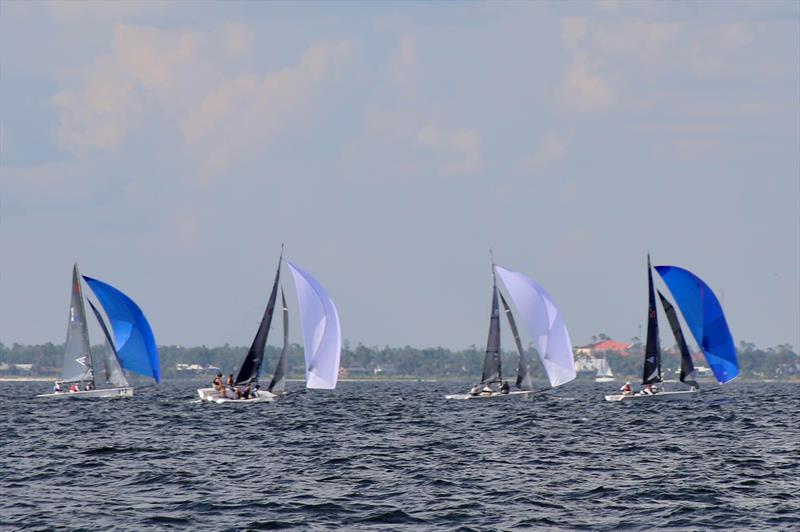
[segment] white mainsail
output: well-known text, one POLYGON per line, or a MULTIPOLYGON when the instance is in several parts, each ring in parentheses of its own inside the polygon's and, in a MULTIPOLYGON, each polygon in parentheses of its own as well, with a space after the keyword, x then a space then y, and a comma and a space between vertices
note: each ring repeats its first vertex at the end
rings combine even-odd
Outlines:
POLYGON ((597 360, 597 377, 604 377, 609 378, 613 377, 612 371, 605 356, 602 358, 597 360))
POLYGON ((561 314, 546 290, 532 279, 520 273, 495 265, 496 270, 519 312, 520 316, 536 346, 540 358, 553 388, 575 379, 576 373, 571 341, 561 314))
POLYGON ((338 379, 341 351, 341 332, 339 318, 335 305, 319 282, 306 271, 287 260, 288 265, 293 275, 298 300, 301 324, 304 340, 304 353, 306 368, 306 388, 335 389, 338 379))

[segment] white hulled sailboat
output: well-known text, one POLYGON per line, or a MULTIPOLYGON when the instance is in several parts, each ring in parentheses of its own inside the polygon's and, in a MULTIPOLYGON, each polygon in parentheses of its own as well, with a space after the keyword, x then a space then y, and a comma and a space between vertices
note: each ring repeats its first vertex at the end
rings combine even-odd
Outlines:
POLYGON ((498 290, 496 278, 500 277, 520 315, 523 323, 534 342, 541 361, 552 388, 570 381, 576 377, 576 372, 571 342, 561 314, 546 290, 532 279, 520 273, 503 268, 492 261, 492 306, 488 339, 481 381, 466 394, 447 395, 446 399, 457 399, 461 400, 515 396, 525 397, 533 394, 532 385, 527 359, 511 309, 502 293, 498 290), (500 301, 512 332, 519 357, 515 390, 511 390, 507 382, 503 381, 500 354, 500 301))

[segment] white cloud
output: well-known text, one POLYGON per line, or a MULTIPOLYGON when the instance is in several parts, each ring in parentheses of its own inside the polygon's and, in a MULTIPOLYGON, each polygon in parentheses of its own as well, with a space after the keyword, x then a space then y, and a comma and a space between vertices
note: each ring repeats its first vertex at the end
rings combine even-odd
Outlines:
POLYGON ((480 137, 478 132, 473 129, 445 129, 429 124, 422 127, 417 134, 417 141, 422 145, 434 150, 440 160, 439 168, 441 173, 445 175, 464 175, 478 172, 481 166, 480 137))
POLYGON ((567 147, 566 143, 560 136, 553 132, 547 132, 544 136, 533 155, 525 166, 534 171, 544 169, 565 158, 567 151, 567 147))
POLYGON ((611 107, 615 99, 615 94, 610 85, 595 72, 597 68, 591 68, 584 54, 578 53, 573 56, 571 63, 566 69, 561 86, 561 95, 562 101, 570 110, 585 111, 604 111, 611 107))
POLYGON ((237 23, 226 25, 222 31, 186 32, 118 24, 114 26, 111 52, 98 57, 83 73, 76 84, 62 88, 52 99, 59 112, 58 140, 61 147, 75 153, 110 149, 120 144, 132 131, 148 122, 158 123, 162 130, 179 130, 193 157, 203 169, 201 174, 207 177, 225 169, 233 158, 247 155, 271 142, 278 134, 309 116, 316 90, 350 56, 350 42, 317 43, 309 47, 296 64, 263 73, 254 73, 229 61, 231 55, 246 56, 253 45, 254 34, 247 26, 237 23))

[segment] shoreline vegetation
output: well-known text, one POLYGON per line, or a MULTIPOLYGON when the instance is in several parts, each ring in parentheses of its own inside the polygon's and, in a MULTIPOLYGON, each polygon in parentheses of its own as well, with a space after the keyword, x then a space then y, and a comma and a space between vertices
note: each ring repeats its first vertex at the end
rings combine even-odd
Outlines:
MULTIPOLYGON (((475 346, 460 350, 452 350, 440 347, 432 348, 351 346, 345 341, 342 350, 340 380, 409 381, 473 381, 481 374, 484 352, 475 346)), ((224 374, 235 373, 248 348, 243 346, 226 345, 218 347, 159 346, 162 374, 164 380, 191 380, 204 379, 219 371, 224 374)), ((29 380, 44 381, 56 379, 62 363, 63 344, 48 344, 27 345, 15 343, 10 346, 0 343, 0 381, 29 380)), ((788 344, 763 349, 745 341, 737 347, 741 369, 739 381, 800 381, 800 355, 788 344)), ((627 354, 611 351, 591 354, 589 358, 606 357, 617 381, 638 380, 641 373, 643 352, 632 348, 627 354)), ((304 364, 302 346, 294 344, 289 347, 289 378, 302 380, 304 364)), ((665 349, 663 353, 664 379, 678 378, 679 356, 673 349, 665 349)), ((270 374, 280 352, 275 346, 267 346, 263 368, 263 375, 270 374)), ((531 360, 530 368, 534 380, 546 380, 534 349, 529 346, 527 350, 531 360)), ((512 352, 502 352, 502 365, 510 371, 517 366, 517 354, 512 352)), ((592 371, 581 371, 577 378, 591 381, 595 375, 592 371)), ((102 355, 105 346, 92 346, 92 353, 102 355)), ((694 355, 697 366, 706 365, 702 355, 694 355)), ((587 355, 576 355, 577 361, 587 355)))

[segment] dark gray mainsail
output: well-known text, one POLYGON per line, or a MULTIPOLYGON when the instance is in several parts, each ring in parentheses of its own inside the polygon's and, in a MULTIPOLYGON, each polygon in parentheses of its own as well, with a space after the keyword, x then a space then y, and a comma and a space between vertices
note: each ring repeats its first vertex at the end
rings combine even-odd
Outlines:
POLYGON ((129 383, 125 377, 116 349, 112 340, 108 329, 100 313, 90 300, 88 300, 90 306, 104 334, 106 341, 105 351, 102 359, 104 371, 105 382, 114 387, 128 387, 129 383))
POLYGON ((285 391, 288 350, 289 324, 289 314, 283 289, 281 287, 281 297, 283 312, 283 346, 271 381, 268 388, 269 393, 281 394, 285 391))
POLYGON ((66 343, 63 358, 63 364, 61 378, 63 382, 94 381, 93 376, 89 338, 81 285, 77 264, 75 264, 73 270, 72 290, 69 320, 66 343))
POLYGON ((236 385, 248 382, 257 382, 261 366, 263 361, 265 348, 274 312, 280 276, 280 270, 282 259, 282 252, 281 252, 274 282, 270 296, 261 322, 256 335, 249 351, 242 364, 235 381, 236 385))
POLYGON ((486 384, 501 381, 500 335, 500 322, 498 296, 498 291, 496 281, 496 277, 493 268, 493 288, 492 307, 489 331, 482 375, 481 384, 486 384))
POLYGON ((643 384, 652 384, 661 382, 661 357, 655 296, 650 258, 648 253, 647 268, 648 266, 648 284, 649 288, 648 311, 648 325, 645 349, 645 360, 643 372, 643 384))
POLYGON ((699 389, 699 385, 693 377, 694 369, 693 361, 680 325, 677 314, 673 305, 672 305, 659 290, 658 294, 681 354, 680 381, 693 386, 699 389))
POLYGON ((517 373, 516 386, 521 389, 532 389, 532 382, 528 366, 528 362, 523 348, 514 317, 510 307, 501 292, 500 297, 514 340, 518 352, 519 358, 517 373))

